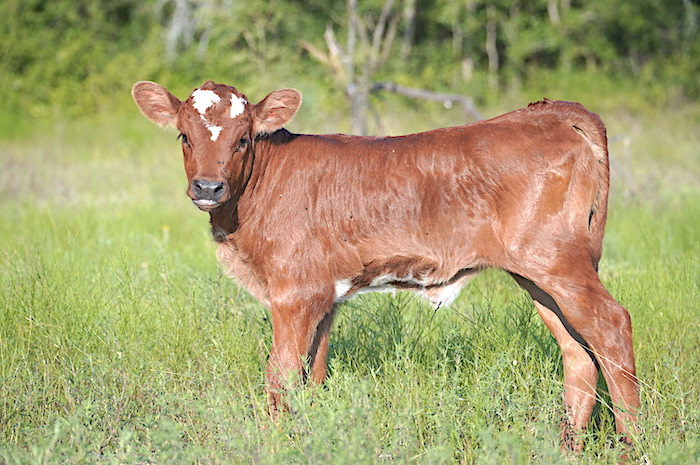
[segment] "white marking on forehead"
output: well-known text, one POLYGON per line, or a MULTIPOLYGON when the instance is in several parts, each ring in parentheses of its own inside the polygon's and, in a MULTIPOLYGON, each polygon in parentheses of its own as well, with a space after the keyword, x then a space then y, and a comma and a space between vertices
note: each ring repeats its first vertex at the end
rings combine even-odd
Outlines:
POLYGON ((212 142, 217 140, 219 135, 223 128, 224 127, 216 126, 211 125, 213 126, 207 126, 207 128, 211 133, 211 138, 212 142))
POLYGON ((244 112, 245 108, 245 104, 248 103, 246 99, 239 97, 232 93, 231 98, 230 118, 235 118, 244 112))
POLYGON ((202 115, 200 115, 200 118, 203 122, 206 128, 210 131, 211 135, 211 139, 212 141, 216 141, 218 139, 219 135, 223 128, 224 127, 214 125, 209 121, 202 115))
POLYGON ((213 105, 217 103, 221 100, 220 96, 211 90, 207 90, 197 89, 192 94, 193 101, 192 106, 202 115, 213 105))

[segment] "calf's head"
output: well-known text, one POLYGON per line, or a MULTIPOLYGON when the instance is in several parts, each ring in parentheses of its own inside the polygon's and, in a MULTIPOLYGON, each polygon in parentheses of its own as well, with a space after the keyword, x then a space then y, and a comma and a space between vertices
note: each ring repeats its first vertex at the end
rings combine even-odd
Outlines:
POLYGON ((289 122, 299 109, 302 99, 301 94, 295 89, 281 89, 273 92, 257 104, 250 104, 245 96, 232 87, 208 81, 193 91, 185 101, 181 101, 157 83, 142 80, 133 86, 132 96, 143 115, 161 127, 174 127, 179 130, 188 182, 187 194, 201 210, 210 211, 237 197, 250 174, 256 137, 275 132, 289 122))

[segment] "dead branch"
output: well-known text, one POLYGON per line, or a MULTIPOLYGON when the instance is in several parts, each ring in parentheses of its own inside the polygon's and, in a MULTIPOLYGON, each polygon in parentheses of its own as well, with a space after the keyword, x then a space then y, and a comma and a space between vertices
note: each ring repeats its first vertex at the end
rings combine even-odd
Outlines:
POLYGON ((457 94, 452 94, 440 93, 427 90, 402 86, 394 83, 375 83, 372 88, 372 92, 382 90, 396 93, 410 98, 441 102, 444 105, 449 107, 455 104, 459 104, 463 107, 466 119, 481 120, 482 116, 476 107, 472 98, 468 96, 457 94))

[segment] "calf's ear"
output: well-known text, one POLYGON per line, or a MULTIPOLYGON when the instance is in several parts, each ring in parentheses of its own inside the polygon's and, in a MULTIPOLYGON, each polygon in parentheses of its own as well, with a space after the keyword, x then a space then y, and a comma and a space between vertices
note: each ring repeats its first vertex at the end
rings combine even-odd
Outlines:
POLYGON ((254 125, 253 127, 255 134, 267 134, 272 133, 281 128, 290 121, 300 108, 302 101, 302 96, 300 92, 294 89, 288 88, 275 91, 271 93, 254 107, 254 125))
POLYGON ((156 83, 148 81, 140 81, 135 84, 132 89, 132 96, 136 104, 144 116, 158 125, 162 127, 174 126, 176 122, 176 117, 182 102, 164 88, 156 83))

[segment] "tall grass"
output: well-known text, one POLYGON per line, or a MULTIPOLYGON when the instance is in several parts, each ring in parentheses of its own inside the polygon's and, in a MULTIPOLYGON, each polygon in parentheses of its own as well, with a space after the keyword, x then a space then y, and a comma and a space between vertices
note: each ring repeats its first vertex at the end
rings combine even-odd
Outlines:
MULTIPOLYGON (((465 290, 452 307, 436 311, 407 294, 362 296, 341 306, 332 337, 329 378, 323 387, 298 389, 289 395, 294 412, 275 424, 268 419, 262 379, 272 333, 267 311, 218 271, 205 215, 193 210, 183 193, 185 186, 174 137, 137 120, 119 119, 69 123, 46 128, 41 138, 26 136, 3 143, 0 195, 0 464, 42 463, 382 463, 553 464, 573 461, 558 450, 558 428, 562 415, 562 373, 559 350, 524 294, 501 272, 484 272, 465 290)), ((642 397, 641 434, 636 452, 641 460, 662 464, 700 463, 700 337, 700 192, 691 182, 671 184, 665 176, 657 178, 663 189, 629 189, 623 177, 617 177, 601 274, 608 288, 632 313, 642 397)), ((584 463, 618 463, 614 426, 603 382, 584 454, 572 460, 584 463)), ((631 159, 644 161, 633 170, 654 174, 661 155, 638 154, 633 143, 631 159)), ((699 175, 684 165, 677 180, 699 175)), ((662 143, 644 145, 646 149, 663 151, 662 143)), ((691 150, 680 125, 677 136, 691 150)), ((625 127, 623 119, 614 121, 612 127, 625 127)))

